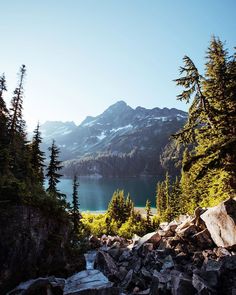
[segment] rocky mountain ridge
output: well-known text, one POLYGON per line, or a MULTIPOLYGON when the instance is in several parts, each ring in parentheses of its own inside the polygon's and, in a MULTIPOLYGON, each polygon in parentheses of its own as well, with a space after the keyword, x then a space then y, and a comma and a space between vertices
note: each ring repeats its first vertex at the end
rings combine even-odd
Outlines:
POLYGON ((157 175, 163 173, 160 161, 160 156, 164 150, 169 141, 170 136, 179 130, 183 125, 187 118, 187 112, 175 109, 161 108, 146 109, 142 107, 132 108, 123 101, 120 101, 111 106, 100 115, 95 117, 88 116, 78 127, 72 122, 47 122, 41 126, 43 141, 43 148, 46 152, 48 147, 54 138, 61 151, 61 157, 64 162, 64 174, 68 176, 76 171, 78 175, 125 176, 150 175, 157 175))

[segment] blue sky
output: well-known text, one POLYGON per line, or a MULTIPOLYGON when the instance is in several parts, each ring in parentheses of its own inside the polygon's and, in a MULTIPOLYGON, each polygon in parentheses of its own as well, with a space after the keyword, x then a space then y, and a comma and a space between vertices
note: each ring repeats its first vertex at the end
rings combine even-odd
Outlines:
POLYGON ((236 0, 200 0, 196 1, 184 0, 56 0, 45 1, 18 0, 1 1, 1 9, 0 28, 1 36, 0 73, 5 72, 9 92, 5 98, 9 102, 16 83, 16 74, 21 64, 27 64, 27 76, 25 85, 24 116, 30 129, 34 128, 38 120, 42 123, 47 120, 56 120, 81 122, 87 115, 97 115, 110 105, 118 100, 125 100, 130 106, 135 107, 139 105, 149 108, 158 107, 174 107, 187 110, 188 106, 175 100, 176 96, 181 90, 175 86, 173 79, 178 78, 178 70, 182 62, 182 57, 186 54, 190 56, 202 72, 204 68, 204 57, 210 38, 214 34, 222 39, 231 51, 236 44, 236 23, 235 18, 236 0))

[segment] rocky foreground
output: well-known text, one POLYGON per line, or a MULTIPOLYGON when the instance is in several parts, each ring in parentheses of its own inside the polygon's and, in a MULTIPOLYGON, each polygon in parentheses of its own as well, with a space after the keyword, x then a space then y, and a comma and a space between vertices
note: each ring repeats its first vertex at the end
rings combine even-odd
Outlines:
POLYGON ((142 294, 160 295, 164 294, 185 295, 198 294, 202 295, 213 294, 220 294, 232 295, 236 293, 236 200, 230 199, 215 207, 205 210, 197 207, 194 217, 186 217, 181 221, 174 221, 168 224, 162 224, 159 230, 141 237, 136 237, 132 240, 126 240, 120 237, 104 236, 100 238, 91 237, 90 241, 91 247, 97 250, 86 254, 87 270, 82 271, 66 279, 52 277, 35 279, 21 284, 15 289, 7 294, 9 295, 22 294, 57 294, 76 295, 87 294, 91 295, 142 294))

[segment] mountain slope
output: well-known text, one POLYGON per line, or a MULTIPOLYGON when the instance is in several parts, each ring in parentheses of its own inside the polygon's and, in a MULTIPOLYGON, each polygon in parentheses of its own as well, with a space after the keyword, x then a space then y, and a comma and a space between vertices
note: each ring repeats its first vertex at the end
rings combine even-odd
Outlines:
POLYGON ((160 156, 169 139, 170 135, 178 131, 186 120, 188 114, 180 110, 164 108, 147 109, 140 107, 134 109, 129 106, 123 101, 120 101, 111 106, 100 115, 96 117, 88 117, 78 126, 71 122, 47 122, 42 126, 43 136, 46 135, 44 142, 44 150, 48 146, 54 137, 61 150, 61 156, 64 161, 65 168, 64 173, 70 175, 76 171, 80 175, 86 175, 99 174, 105 176, 122 176, 151 175, 162 174, 163 170, 160 164, 160 156))

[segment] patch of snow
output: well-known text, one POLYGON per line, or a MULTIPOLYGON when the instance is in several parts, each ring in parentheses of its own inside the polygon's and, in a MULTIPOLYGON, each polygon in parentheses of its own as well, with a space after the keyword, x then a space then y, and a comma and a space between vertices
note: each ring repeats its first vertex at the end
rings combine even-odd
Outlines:
POLYGON ((82 125, 84 127, 89 127, 93 126, 96 121, 97 120, 92 120, 94 121, 91 121, 82 125))
POLYGON ((184 118, 188 117, 185 115, 177 114, 177 117, 184 118))
POLYGON ((104 131, 98 136, 96 137, 100 140, 104 140, 102 139, 106 138, 105 132, 104 131))
POLYGON ((125 129, 133 128, 133 125, 130 124, 122 127, 121 127, 114 129, 116 128, 111 129, 110 132, 115 132, 125 129))

